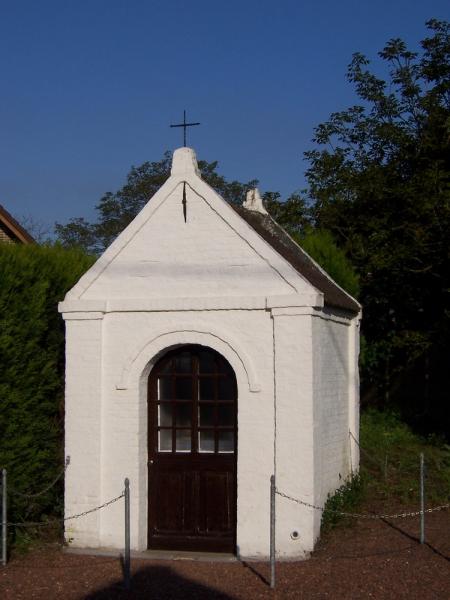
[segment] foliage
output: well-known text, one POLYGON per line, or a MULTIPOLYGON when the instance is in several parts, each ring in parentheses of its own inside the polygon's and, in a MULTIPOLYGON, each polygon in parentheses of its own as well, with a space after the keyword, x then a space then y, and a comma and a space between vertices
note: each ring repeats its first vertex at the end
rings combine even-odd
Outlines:
POLYGON ((330 232, 311 227, 310 209, 304 196, 300 193, 291 194, 284 202, 278 192, 266 192, 263 197, 265 207, 275 221, 284 228, 299 245, 331 276, 333 280, 349 293, 355 297, 359 295, 359 288, 358 275, 342 249, 337 246, 330 232))
MULTIPOLYGON (((322 532, 326 532, 342 522, 343 518, 338 512, 352 513, 359 509, 365 496, 365 480, 358 474, 356 474, 345 483, 332 495, 327 499, 323 513, 321 525, 322 532)), ((351 524, 350 517, 344 517, 346 524, 351 524)))
POLYGON ((33 238, 38 244, 44 244, 49 242, 52 228, 47 224, 41 220, 37 219, 30 215, 23 215, 17 219, 20 224, 33 238))
MULTIPOLYGON (((78 247, 95 254, 103 252, 117 236, 132 220, 168 178, 170 174, 171 154, 167 151, 160 161, 144 163, 140 166, 131 168, 125 185, 115 193, 107 192, 96 207, 98 218, 97 222, 91 224, 83 218, 74 218, 67 224, 55 224, 55 231, 61 244, 66 247, 78 247)), ((256 186, 258 182, 254 179, 245 184, 234 181, 228 182, 224 177, 217 173, 218 162, 198 161, 198 166, 204 180, 229 202, 242 202, 248 189, 256 186)))
MULTIPOLYGON (((0 362, 2 370, 0 387, 0 465, 8 470, 9 486, 21 492, 33 493, 41 490, 55 478, 62 466, 64 358, 64 329, 63 322, 57 311, 57 303, 92 263, 93 259, 77 250, 68 251, 56 246, 18 245, 0 244, 0 362)), ((9 520, 26 520, 40 518, 43 514, 54 513, 61 500, 61 483, 40 497, 28 500, 15 495, 10 495, 9 520)))
MULTIPOLYGON (((369 347, 364 376, 366 390, 370 384, 376 388, 375 394, 389 404, 394 400, 393 388, 401 373, 422 367, 422 384, 416 388, 425 400, 415 402, 415 414, 408 415, 411 419, 428 418, 434 410, 434 425, 450 425, 450 415, 442 410, 437 413, 430 396, 443 385, 432 383, 429 366, 433 357, 448 353, 450 330, 450 69, 450 25, 434 19, 426 23, 432 35, 421 41, 421 53, 411 52, 400 38, 391 40, 379 55, 390 71, 388 80, 381 79, 369 69, 369 60, 361 54, 355 54, 348 70, 348 77, 362 103, 331 115, 330 119, 316 128, 314 137, 319 147, 306 153, 309 164, 307 174, 313 221, 317 228, 329 230, 354 265, 360 278, 361 292, 360 296, 364 309, 363 330, 369 347)), ((403 395, 404 405, 410 404, 404 386, 397 385, 397 391, 403 395)))
POLYGON ((359 293, 359 288, 358 277, 352 265, 345 255, 344 251, 337 247, 329 231, 324 230, 308 228, 303 235, 293 234, 294 238, 305 251, 344 289, 353 296, 357 297, 359 293))
POLYGON ((447 503, 450 498, 450 446, 437 436, 426 438, 414 433, 400 418, 397 413, 370 410, 363 413, 361 420, 361 429, 360 434, 362 471, 367 481, 368 494, 377 501, 381 508, 389 509, 397 504, 412 506, 419 504, 419 467, 420 453, 424 453, 426 468, 426 501, 431 504, 447 503))
POLYGON ((342 486, 327 500, 322 521, 322 530, 326 531, 341 523, 348 525, 355 521, 351 517, 345 518, 331 511, 384 514, 396 513, 405 510, 419 510, 420 502, 420 453, 424 454, 426 471, 425 488, 427 506, 433 506, 448 503, 450 499, 450 446, 441 438, 432 435, 426 439, 415 433, 393 412, 383 412, 372 409, 362 413, 360 431, 361 465, 360 472, 342 486))
POLYGON ((218 174, 216 170, 218 166, 218 162, 214 161, 210 163, 203 160, 199 160, 198 165, 202 178, 221 196, 228 202, 240 204, 245 200, 246 192, 250 189, 255 188, 258 184, 258 179, 253 179, 245 183, 241 183, 235 180, 228 182, 224 176, 218 174))
POLYGON ((292 193, 284 202, 281 198, 281 195, 277 192, 265 192, 263 198, 265 207, 275 221, 285 229, 290 234, 294 237, 297 235, 303 235, 310 225, 309 209, 304 197, 299 193, 292 193))

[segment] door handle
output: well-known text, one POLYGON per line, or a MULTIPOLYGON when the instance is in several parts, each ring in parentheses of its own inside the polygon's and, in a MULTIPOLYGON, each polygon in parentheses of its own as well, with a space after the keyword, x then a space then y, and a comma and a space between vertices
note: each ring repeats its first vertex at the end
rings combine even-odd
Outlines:
POLYGON ((153 460, 149 460, 148 463, 148 465, 153 465, 154 461, 153 460))

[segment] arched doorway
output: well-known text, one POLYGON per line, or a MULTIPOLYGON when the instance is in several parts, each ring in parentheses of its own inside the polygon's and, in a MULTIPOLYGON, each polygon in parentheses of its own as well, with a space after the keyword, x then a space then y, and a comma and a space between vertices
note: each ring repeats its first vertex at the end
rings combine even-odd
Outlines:
POLYGON ((186 345, 169 352, 160 359, 151 371, 148 382, 149 445, 148 484, 148 548, 235 552, 236 515, 237 413, 237 387, 235 374, 228 362, 216 351, 200 345, 186 345))

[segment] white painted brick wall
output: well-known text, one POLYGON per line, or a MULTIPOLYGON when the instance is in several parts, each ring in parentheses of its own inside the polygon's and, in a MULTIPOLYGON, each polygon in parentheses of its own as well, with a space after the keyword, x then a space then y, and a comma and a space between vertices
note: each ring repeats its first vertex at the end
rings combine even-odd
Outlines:
POLYGON ((317 460, 316 482, 317 496, 317 504, 323 505, 329 493, 332 493, 347 480, 351 472, 349 426, 349 337, 350 329, 348 325, 330 320, 314 318, 313 322, 314 342, 314 405, 317 436, 315 445, 317 460))
MULTIPOLYGON (((285 314, 281 311, 274 311, 274 329, 275 351, 276 393, 276 484, 279 490, 295 498, 299 498, 311 503, 315 502, 314 477, 314 436, 312 376, 312 317, 308 314, 285 314)), ((276 534, 277 554, 281 557, 291 558, 300 557, 313 549, 316 536, 315 513, 309 509, 277 495, 276 519, 277 523, 276 534), (299 538, 293 538, 293 532, 298 532, 299 538)))
MULTIPOLYGON (((65 455, 70 457, 70 463, 65 476, 65 516, 71 516, 97 506, 101 500, 100 480, 99 475, 101 467, 101 426, 102 320, 66 321, 66 382, 65 405, 65 455)), ((99 513, 94 513, 80 519, 66 521, 66 538, 73 540, 74 546, 97 546, 99 542, 99 513)))

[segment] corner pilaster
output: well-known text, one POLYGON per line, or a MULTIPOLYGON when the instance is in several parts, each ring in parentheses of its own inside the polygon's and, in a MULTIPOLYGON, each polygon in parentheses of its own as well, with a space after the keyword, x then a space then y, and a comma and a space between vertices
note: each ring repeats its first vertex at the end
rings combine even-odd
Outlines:
MULTIPOLYGON (((312 309, 305 307, 272 308, 274 345, 275 401, 275 470, 277 489, 286 494, 313 504, 315 500, 314 479, 314 435, 313 382, 312 329, 312 309)), ((317 518, 311 519, 311 509, 277 495, 277 546, 280 556, 291 557, 300 557, 313 549, 315 539, 318 535, 317 518)))
MULTIPOLYGON (((91 318, 71 319, 66 320, 66 384, 65 407, 65 454, 70 457, 70 464, 65 475, 65 516, 70 516, 98 506, 101 502, 101 464, 101 391, 102 319, 100 315, 91 315, 91 318)), ((82 518, 66 522, 66 538, 71 540, 74 547, 98 547, 99 537, 100 512, 96 512, 82 518)))

